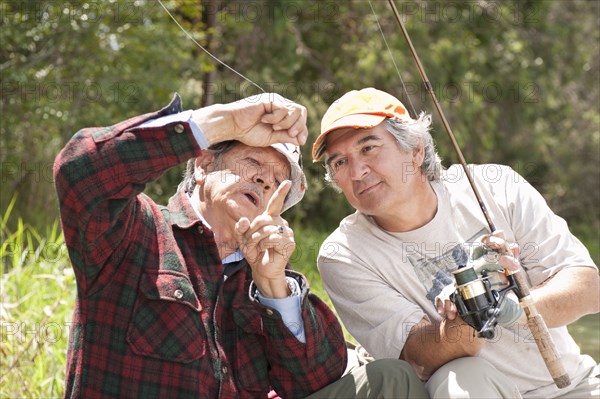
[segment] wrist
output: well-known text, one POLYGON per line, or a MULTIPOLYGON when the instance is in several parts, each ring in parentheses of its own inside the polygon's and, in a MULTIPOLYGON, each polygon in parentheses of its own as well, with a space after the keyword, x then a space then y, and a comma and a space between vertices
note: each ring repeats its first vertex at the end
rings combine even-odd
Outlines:
POLYGON ((462 349, 462 353, 468 356, 476 356, 485 342, 485 340, 477 336, 477 331, 458 316, 453 320, 443 319, 440 325, 440 335, 443 342, 449 343, 460 346, 462 349))
POLYGON ((235 140, 235 137, 231 137, 232 130, 229 119, 219 103, 211 106, 198 109, 193 111, 192 118, 195 123, 201 128, 209 144, 210 145, 229 140, 235 140))
POLYGON ((255 283, 257 287, 257 294, 265 298, 269 298, 278 299, 285 298, 296 295, 300 295, 300 288, 298 282, 292 277, 284 277, 283 284, 280 279, 271 284, 259 284, 255 279, 255 283))

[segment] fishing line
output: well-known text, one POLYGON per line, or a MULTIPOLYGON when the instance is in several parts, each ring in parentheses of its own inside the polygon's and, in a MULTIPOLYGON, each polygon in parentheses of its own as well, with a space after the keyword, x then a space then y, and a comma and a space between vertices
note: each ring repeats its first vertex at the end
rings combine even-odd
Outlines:
POLYGON ((234 69, 218 58, 209 51, 195 40, 192 36, 177 20, 171 13, 161 0, 157 0, 158 2, 166 12, 169 16, 191 41, 208 55, 215 61, 222 65, 240 77, 253 85, 264 93, 267 92, 259 85, 239 72, 234 69))
POLYGON ((397 73, 398 77, 399 77, 405 93, 411 108, 413 112, 414 118, 417 119, 417 113, 414 106, 412 102, 404 81, 402 77, 398 67, 395 61, 395 58, 387 41, 374 8, 370 0, 368 1, 380 32, 387 49, 397 73))

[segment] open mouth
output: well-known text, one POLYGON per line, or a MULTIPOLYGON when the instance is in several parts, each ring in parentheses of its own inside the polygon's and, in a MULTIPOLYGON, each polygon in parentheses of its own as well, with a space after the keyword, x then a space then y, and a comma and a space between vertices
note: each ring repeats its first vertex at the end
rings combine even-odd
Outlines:
POLYGON ((243 194, 253 205, 258 206, 259 202, 259 199, 255 192, 247 192, 243 194))

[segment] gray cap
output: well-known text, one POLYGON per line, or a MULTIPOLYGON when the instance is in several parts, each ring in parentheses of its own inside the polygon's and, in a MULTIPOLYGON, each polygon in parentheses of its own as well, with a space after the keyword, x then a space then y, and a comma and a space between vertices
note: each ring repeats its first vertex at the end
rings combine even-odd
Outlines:
POLYGON ((289 192, 286 197, 283 206, 282 213, 296 204, 303 198, 307 185, 306 177, 302 169, 301 162, 302 155, 298 146, 286 143, 275 143, 270 146, 284 155, 289 162, 291 171, 290 172, 290 178, 292 182, 292 185, 289 192))

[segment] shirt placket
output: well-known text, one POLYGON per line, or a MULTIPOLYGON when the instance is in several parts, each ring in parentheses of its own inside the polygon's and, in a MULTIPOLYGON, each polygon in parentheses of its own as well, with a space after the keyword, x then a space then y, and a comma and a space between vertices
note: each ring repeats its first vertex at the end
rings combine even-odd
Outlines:
POLYGON ((221 342, 223 342, 222 329, 225 326, 223 322, 224 312, 224 291, 223 293, 224 278, 222 278, 218 286, 212 320, 213 320, 213 343, 216 349, 216 356, 213 363, 213 371, 215 376, 219 382, 219 398, 233 398, 238 396, 232 378, 232 370, 221 342))

